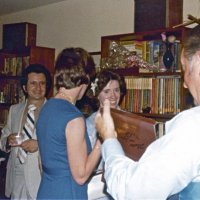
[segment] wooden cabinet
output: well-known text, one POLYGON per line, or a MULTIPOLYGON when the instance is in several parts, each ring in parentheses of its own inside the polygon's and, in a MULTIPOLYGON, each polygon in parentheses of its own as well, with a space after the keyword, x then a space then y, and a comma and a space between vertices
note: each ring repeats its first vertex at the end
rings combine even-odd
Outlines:
MULTIPOLYGON (((0 121, 0 127, 4 126, 7 119, 8 112, 10 105, 17 103, 24 98, 19 82, 19 78, 23 69, 28 65, 30 64, 37 63, 42 64, 48 68, 50 72, 52 77, 53 82, 54 67, 55 53, 55 49, 51 48, 35 46, 31 47, 26 47, 19 50, 6 50, 4 49, 0 50, 0 106, 0 110, 1 114, 0 121)), ((53 96, 53 87, 50 92, 49 96, 53 96)))
POLYGON ((34 24, 26 22, 21 22, 23 23, 4 24, 3 27, 3 49, 10 49, 8 50, 16 49, 20 49, 25 47, 36 46, 37 24, 34 24))
POLYGON ((183 0, 150 0, 152 1, 146 0, 135 0, 135 12, 134 10, 135 15, 134 19, 135 23, 134 24, 134 28, 135 32, 140 32, 144 31, 153 30, 164 28, 173 27, 174 25, 181 24, 183 21, 183 0))
POLYGON ((102 62, 101 68, 108 68, 124 76, 127 87, 127 92, 120 107, 125 110, 156 119, 156 120, 164 122, 183 110, 190 106, 188 102, 188 91, 183 88, 183 74, 180 62, 180 55, 182 47, 182 40, 184 35, 188 29, 186 28, 179 28, 173 29, 170 28, 158 30, 136 33, 131 33, 106 36, 101 37, 101 64, 102 62), (174 61, 170 69, 166 70, 163 70, 163 65, 161 69, 161 64, 165 51, 160 54, 162 46, 166 44, 162 40, 161 33, 165 33, 167 37, 172 35, 176 37, 176 41, 173 43, 171 51, 173 51, 174 61), (142 62, 152 65, 157 65, 157 68, 145 69, 146 71, 139 66, 121 66, 116 64, 116 59, 124 59, 124 60, 133 55, 138 55, 142 62), (124 58, 120 58, 121 54, 124 49, 129 52, 128 56, 124 53, 124 58), (115 56, 113 59, 113 43, 119 46, 114 51, 115 56), (154 49, 154 44, 158 44, 161 45, 154 49), (154 56, 158 57, 154 61, 154 56))

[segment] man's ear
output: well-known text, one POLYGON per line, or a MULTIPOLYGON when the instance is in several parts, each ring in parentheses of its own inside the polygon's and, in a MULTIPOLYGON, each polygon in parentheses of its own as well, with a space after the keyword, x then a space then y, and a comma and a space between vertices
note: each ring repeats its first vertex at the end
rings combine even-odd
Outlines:
POLYGON ((27 89, 25 85, 22 86, 24 91, 27 93, 27 89))
POLYGON ((190 70, 192 74, 193 72, 196 76, 199 75, 200 77, 200 51, 198 51, 192 56, 192 60, 190 62, 190 70))
POLYGON ((196 66, 194 66, 198 69, 198 73, 200 77, 200 51, 197 51, 195 55, 195 62, 196 66))
POLYGON ((200 60, 200 51, 197 51, 196 55, 197 53, 197 58, 199 62, 200 60))

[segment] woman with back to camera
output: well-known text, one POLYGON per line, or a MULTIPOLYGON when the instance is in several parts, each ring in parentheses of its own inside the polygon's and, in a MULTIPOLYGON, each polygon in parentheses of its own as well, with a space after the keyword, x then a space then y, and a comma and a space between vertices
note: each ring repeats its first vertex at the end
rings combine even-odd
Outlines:
POLYGON ((54 98, 51 98, 45 105, 41 111, 37 125, 37 132, 42 163, 42 178, 37 197, 39 199, 87 199, 87 180, 96 167, 100 157, 100 142, 97 140, 92 151, 85 125, 85 120, 81 112, 75 106, 76 101, 82 98, 90 82, 90 75, 94 76, 95 65, 87 65, 87 61, 92 59, 90 55, 84 50, 88 58, 83 62, 81 53, 74 48, 65 48, 58 56, 55 66, 55 85, 58 91, 54 98))
MULTIPOLYGON (((93 97, 94 95, 94 100, 97 100, 97 103, 99 108, 103 107, 103 103, 107 98, 110 102, 111 108, 120 109, 119 105, 120 101, 125 94, 126 90, 126 87, 124 79, 119 75, 111 71, 107 70, 103 70, 97 74, 95 81, 91 84, 91 90, 93 97)), ((94 147, 97 140, 97 132, 95 126, 94 119, 96 115, 95 111, 91 116, 86 119, 87 132, 88 132, 90 140, 92 147, 94 147)), ((92 194, 90 195, 101 197, 101 199, 110 199, 111 197, 102 191, 102 193, 96 194, 93 189, 94 184, 94 188, 101 184, 102 184, 101 180, 97 181, 99 180, 95 178, 90 180, 92 181, 89 183, 93 182, 94 183, 89 185, 93 187, 88 189, 92 194)), ((103 162, 101 161, 98 166, 98 170, 103 170, 103 162)))

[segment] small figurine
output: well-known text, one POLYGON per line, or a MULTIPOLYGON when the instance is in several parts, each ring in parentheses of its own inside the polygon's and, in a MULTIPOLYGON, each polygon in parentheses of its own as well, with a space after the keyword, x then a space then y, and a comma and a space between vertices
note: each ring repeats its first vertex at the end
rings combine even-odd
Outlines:
POLYGON ((174 59, 174 57, 171 50, 172 46, 176 39, 177 38, 173 35, 169 35, 171 36, 166 37, 166 34, 164 33, 161 34, 162 38, 162 39, 166 46, 166 50, 163 56, 163 62, 167 70, 169 71, 173 65, 174 59))

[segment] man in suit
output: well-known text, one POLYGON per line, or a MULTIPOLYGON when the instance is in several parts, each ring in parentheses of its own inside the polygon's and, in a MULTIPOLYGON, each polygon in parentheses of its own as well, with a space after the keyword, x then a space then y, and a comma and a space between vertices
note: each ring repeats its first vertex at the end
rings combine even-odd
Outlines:
POLYGON ((40 110, 46 100, 46 96, 47 96, 51 86, 51 77, 49 72, 43 65, 37 64, 30 64, 22 73, 21 82, 21 86, 26 98, 18 104, 12 105, 10 108, 6 126, 2 130, 1 140, 2 150, 10 153, 7 165, 6 184, 5 190, 5 194, 7 197, 11 197, 11 199, 35 199, 41 178, 39 153, 38 152, 38 144, 35 131, 30 138, 22 141, 21 145, 16 145, 17 142, 15 137, 18 133, 18 135, 23 135, 22 130, 26 121, 28 109, 28 106, 32 104, 36 107, 34 113, 35 122, 37 120, 40 110), (20 156, 19 150, 26 152, 26 156, 22 163, 20 156))

